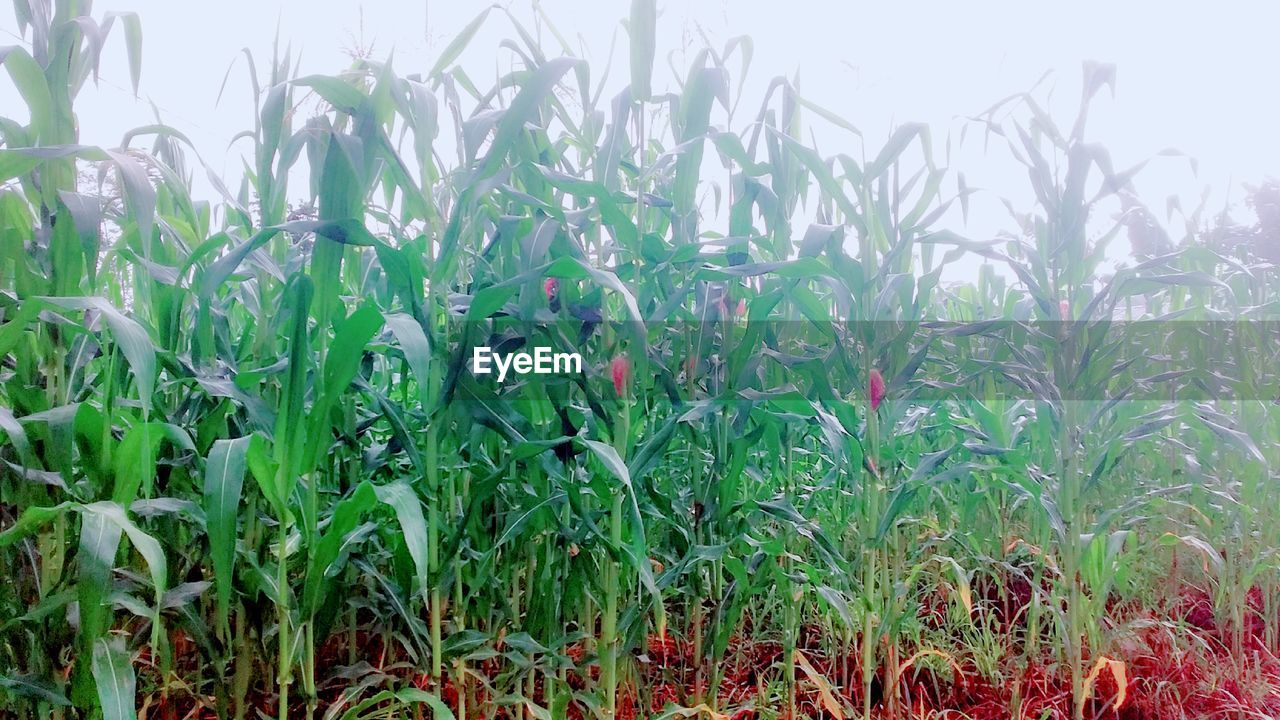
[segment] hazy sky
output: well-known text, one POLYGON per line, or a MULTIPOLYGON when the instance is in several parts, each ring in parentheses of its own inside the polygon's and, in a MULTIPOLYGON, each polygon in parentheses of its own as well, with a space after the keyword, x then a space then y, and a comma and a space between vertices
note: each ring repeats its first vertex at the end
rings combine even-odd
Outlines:
MULTIPOLYGON (((1138 188, 1151 206, 1163 208, 1166 195, 1180 193, 1190 205, 1206 184, 1215 187, 1217 208, 1230 181, 1254 181, 1280 172, 1280 42, 1280 2, 1247 2, 878 2, 718 0, 683 3, 660 0, 658 91, 674 85, 664 59, 671 51, 682 72, 688 60, 679 49, 700 44, 703 34, 719 46, 735 35, 751 35, 755 54, 740 115, 753 115, 771 77, 799 73, 802 94, 863 129, 872 153, 895 122, 924 121, 932 124, 940 153, 949 132, 957 143, 961 117, 979 112, 1000 98, 1029 88, 1049 70, 1056 114, 1069 126, 1079 91, 1081 61, 1091 59, 1118 64, 1117 97, 1100 99, 1092 117, 1092 138, 1107 145, 1121 167, 1172 146, 1199 158, 1199 178, 1192 176, 1185 162, 1157 161, 1139 179, 1138 188)), ((84 142, 116 146, 126 129, 153 121, 150 103, 156 104, 163 120, 189 134, 211 165, 233 185, 238 179, 241 147, 227 148, 233 135, 253 122, 241 48, 248 48, 266 63, 275 33, 302 53, 302 74, 338 72, 348 64, 347 49, 372 46, 375 59, 394 53, 398 72, 426 71, 443 46, 485 5, 469 2, 278 0, 97 0, 94 11, 136 10, 143 20, 144 54, 141 100, 132 98, 119 30, 105 50, 101 87, 86 89, 78 106, 84 142), (226 95, 216 104, 219 87, 234 61, 226 95)), ((601 72, 616 34, 612 74, 615 86, 626 84, 627 42, 619 22, 630 6, 623 0, 542 0, 541 5, 559 29, 601 72)), ((970 184, 1030 202, 1024 175, 998 151, 985 156, 978 142, 952 154, 952 166, 965 171, 970 184)), ((494 13, 461 61, 480 85, 511 65, 511 53, 496 51, 498 41, 512 34, 505 14, 494 13)), ((969 232, 982 238, 1006 223, 998 202, 978 199, 969 232)), ((817 136, 823 152, 860 151, 844 133, 823 131, 817 136)), ((0 45, 19 42, 10 2, 0 8, 0 45)), ((513 0, 503 4, 535 28, 531 0, 513 0)), ((0 109, 18 101, 7 77, 0 74, 0 109)))

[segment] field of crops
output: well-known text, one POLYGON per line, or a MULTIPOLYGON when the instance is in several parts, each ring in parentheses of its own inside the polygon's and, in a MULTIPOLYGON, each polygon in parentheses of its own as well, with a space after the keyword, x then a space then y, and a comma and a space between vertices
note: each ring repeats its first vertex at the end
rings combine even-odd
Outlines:
POLYGON ((223 92, 252 93, 258 111, 239 138, 244 180, 214 177, 178 127, 140 126, 113 149, 80 145, 75 101, 107 53, 125 53, 137 87, 143 23, 135 14, 91 12, 89 0, 14 0, 23 45, 0 49, 0 64, 26 105, 0 109, 0 547, 0 717, 61 719, 678 718, 1072 719, 1259 718, 1280 716, 1280 493, 1269 466, 1280 461, 1280 185, 1261 184, 1238 214, 1140 199, 1141 167, 1115 167, 1086 124, 1091 101, 1114 88, 1114 67, 1086 64, 1077 116, 1052 118, 1034 91, 1003 100, 967 124, 970 137, 1023 165, 1037 204, 1010 208, 1007 234, 969 239, 959 224, 975 192, 926 125, 903 124, 881 148, 778 76, 763 97, 741 97, 753 47, 745 37, 698 51, 673 75, 654 49, 660 22, 653 0, 635 0, 611 68, 577 59, 546 16, 535 32, 499 7, 485 10, 425 69, 360 58, 335 76, 299 75, 287 48, 251 55, 223 92), (580 352, 581 370, 506 376, 476 372, 474 350, 580 352), (508 27, 513 70, 487 83, 456 65, 480 26, 508 27), (977 259, 971 281, 944 279, 944 267, 977 259), (815 148, 811 127, 835 129, 844 144, 815 148), (624 93, 602 94, 605 73, 630 75, 624 93), (1134 249, 1112 272, 1116 238, 1134 249))

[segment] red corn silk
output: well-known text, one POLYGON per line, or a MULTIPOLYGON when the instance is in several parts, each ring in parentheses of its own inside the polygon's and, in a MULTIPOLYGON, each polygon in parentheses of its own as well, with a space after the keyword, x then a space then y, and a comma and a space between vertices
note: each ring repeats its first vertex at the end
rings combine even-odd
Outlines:
POLYGON ((885 381, 881 373, 878 369, 871 369, 869 377, 868 390, 868 394, 872 411, 876 411, 884 399, 886 392, 886 386, 885 381))
POLYGON ((624 356, 618 356, 611 362, 610 367, 611 379, 616 393, 619 397, 623 396, 629 384, 631 373, 631 365, 628 359, 624 356))
POLYGON ((557 278, 551 277, 545 280, 543 284, 544 293, 549 309, 554 313, 559 313, 561 308, 561 303, 559 295, 560 282, 557 278))

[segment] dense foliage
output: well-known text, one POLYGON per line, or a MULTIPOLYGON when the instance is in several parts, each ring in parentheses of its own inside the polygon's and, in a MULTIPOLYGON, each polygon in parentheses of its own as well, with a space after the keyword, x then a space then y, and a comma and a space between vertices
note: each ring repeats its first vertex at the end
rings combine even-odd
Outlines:
POLYGON ((1256 188, 1254 228, 1170 207, 1181 224, 1169 231, 1135 195, 1137 168, 1117 169, 1087 134, 1087 109, 1114 69, 1087 65, 1078 117, 1063 129, 1027 94, 1008 99, 972 121, 970 131, 1023 164, 1039 204, 1013 210, 1014 233, 978 241, 935 225, 967 208, 973 190, 943 165, 926 126, 902 126, 883 148, 865 149, 859 131, 776 78, 753 116, 739 101, 753 46, 746 37, 697 52, 668 95, 654 92, 655 3, 636 0, 627 27, 630 84, 619 96, 602 97, 600 70, 575 57, 545 16, 536 34, 502 9, 484 10, 424 73, 402 75, 390 64, 360 57, 341 75, 297 77, 288 50, 248 70, 256 104, 242 184, 209 202, 191 196, 202 162, 179 130, 159 124, 135 129, 114 149, 80 146, 73 102, 121 32, 137 87, 142 26, 133 14, 92 15, 89 0, 14 0, 24 46, 0 49, 0 61, 26 103, 0 119, 0 593, 0 711, 11 717, 637 717, 958 717, 1188 717, 1209 706, 1251 717, 1278 707, 1280 524, 1269 466, 1278 456, 1273 312, 1280 190, 1256 188), (498 379, 471 371, 474 346, 581 351, 583 372, 498 379), (511 70, 486 90, 455 64, 479 25, 509 23, 511 70), (848 145, 822 153, 805 140, 807 119, 838 128, 848 145), (983 269, 972 283, 940 283, 946 265, 978 256, 983 269), (1125 233, 1137 257, 1103 275, 1111 239, 1125 233))

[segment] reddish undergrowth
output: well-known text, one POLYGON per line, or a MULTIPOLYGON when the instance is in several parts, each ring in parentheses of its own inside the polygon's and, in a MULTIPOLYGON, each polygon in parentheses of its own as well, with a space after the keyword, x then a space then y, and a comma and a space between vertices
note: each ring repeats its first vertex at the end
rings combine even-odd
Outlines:
MULTIPOLYGON (((1124 697, 1110 672, 1100 673, 1093 688, 1090 718, 1122 720, 1174 720, 1216 717, 1280 717, 1280 660, 1267 645, 1260 593, 1250 594, 1242 633, 1218 621, 1210 598, 1202 589, 1184 588, 1159 610, 1116 605, 1110 609, 1114 640, 1107 656, 1125 663, 1124 697)), ((1070 674, 1048 653, 1030 663, 1016 651, 997 661, 997 672, 980 673, 975 659, 948 648, 946 662, 915 663, 899 676, 898 715, 903 720, 1072 718, 1070 674)), ((646 718, 673 707, 694 707, 711 682, 705 668, 697 673, 693 644, 678 636, 650 637, 644 650, 633 655, 635 672, 620 703, 619 720, 646 718)), ((748 631, 734 636, 719 667, 723 673, 715 705, 721 716, 737 720, 780 717, 783 648, 776 639, 756 639, 748 631)), ((344 665, 347 649, 338 635, 322 649, 317 677, 336 677, 331 690, 322 690, 318 716, 338 699, 354 674, 375 672, 400 677, 404 683, 430 690, 430 681, 406 663, 387 662, 395 656, 375 637, 361 638, 359 669, 344 665)), ((847 708, 861 708, 858 648, 850 647, 846 658, 830 651, 820 628, 809 626, 801 631, 799 650, 847 708)), ((190 694, 172 691, 166 697, 154 693, 148 701, 149 718, 215 718, 211 704, 201 709, 190 694)), ((834 718, 814 681, 798 671, 797 714, 812 718, 834 718)), ((468 689, 470 708, 487 708, 484 714, 469 712, 468 716, 514 719, 529 716, 518 703, 492 709, 494 698, 480 681, 468 689)), ((470 672, 493 681, 506 669, 500 656, 468 666, 470 672)), ((882 676, 873 683, 873 704, 879 717, 889 718, 882 676)), ((179 637, 173 645, 179 667, 196 661, 192 644, 179 637)), ((449 679, 435 691, 452 707, 457 707, 458 691, 449 679)), ((566 680, 575 691, 585 690, 590 679, 572 671, 566 680)), ((275 701, 265 692, 253 704, 269 715, 275 701)), ((568 718, 584 719, 591 714, 576 702, 568 708, 568 718)), ((999 600, 978 597, 986 612, 1003 612, 999 600)), ((581 662, 586 652, 575 644, 566 653, 581 662)), ((537 681, 531 697, 543 704, 542 680, 537 681)), ((922 614, 937 612, 928 602, 922 614)))

